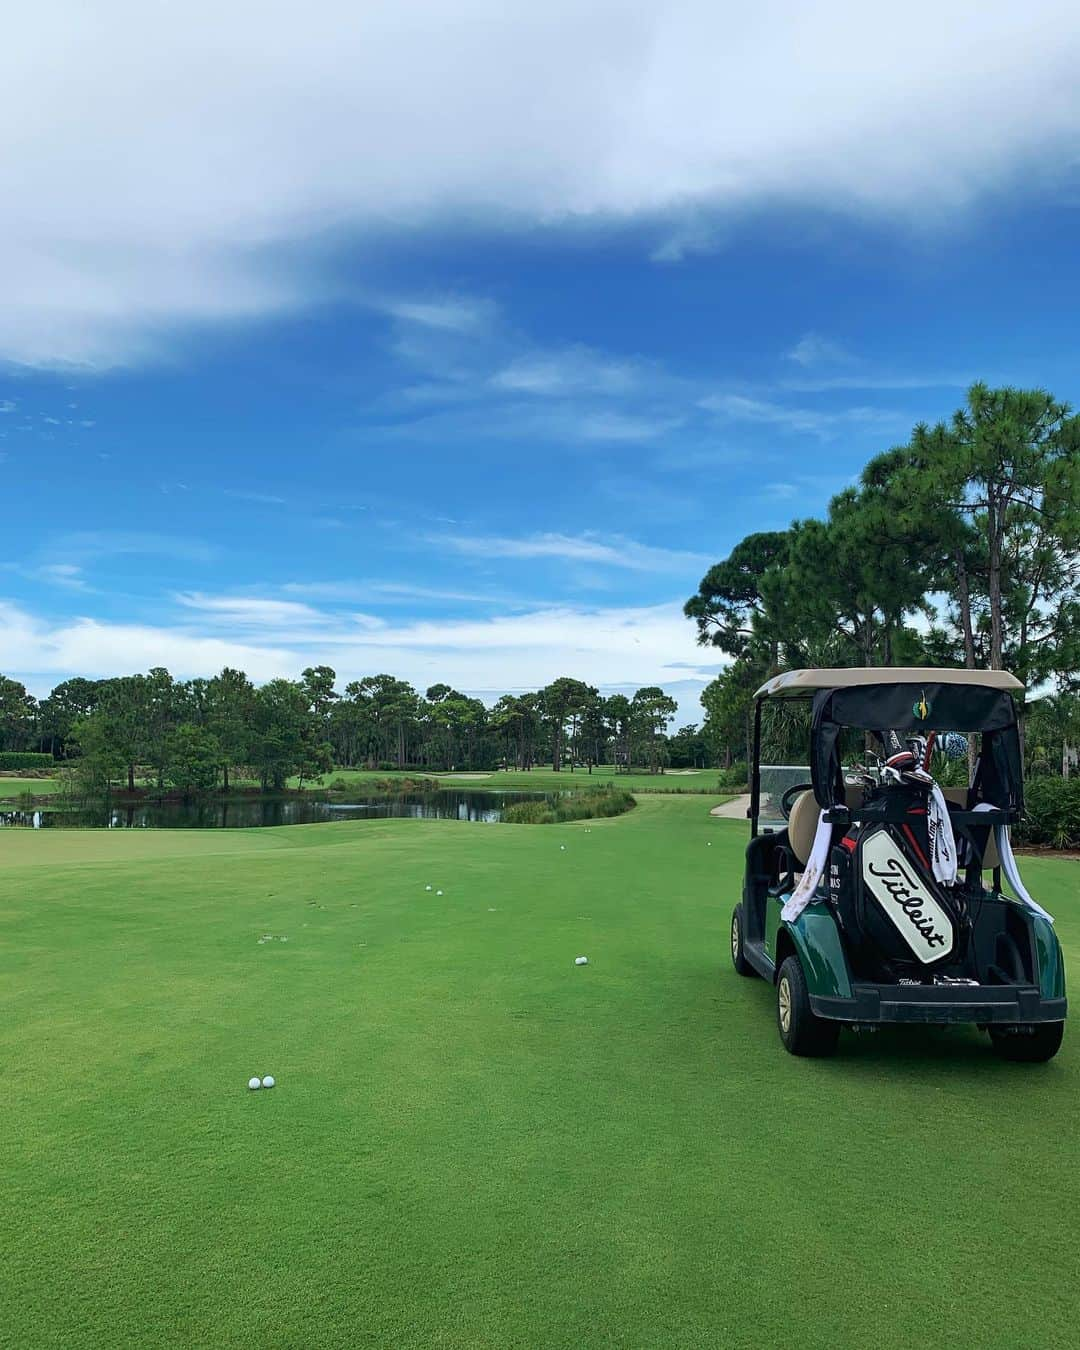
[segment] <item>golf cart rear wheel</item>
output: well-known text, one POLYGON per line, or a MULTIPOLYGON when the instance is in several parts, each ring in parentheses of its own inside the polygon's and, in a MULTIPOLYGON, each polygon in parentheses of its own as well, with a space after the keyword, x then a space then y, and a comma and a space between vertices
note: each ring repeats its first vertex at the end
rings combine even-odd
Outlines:
POLYGON ((797 956, 791 955, 782 963, 777 981, 777 1023, 782 1043, 790 1054, 805 1057, 825 1057, 833 1054, 837 1047, 840 1030, 839 1022, 817 1018, 811 1009, 805 976, 797 956))
POLYGON ((1039 1063, 1048 1061, 1054 1057, 1062 1043, 1064 1022, 1046 1022, 1016 1031, 1007 1031, 1000 1027, 990 1026, 989 1031, 992 1047, 1001 1058, 1015 1062, 1039 1063))
POLYGON ((733 910, 731 922, 731 955, 733 967, 738 974, 744 976, 754 976, 756 973, 745 957, 743 943, 742 906, 737 905, 733 910))

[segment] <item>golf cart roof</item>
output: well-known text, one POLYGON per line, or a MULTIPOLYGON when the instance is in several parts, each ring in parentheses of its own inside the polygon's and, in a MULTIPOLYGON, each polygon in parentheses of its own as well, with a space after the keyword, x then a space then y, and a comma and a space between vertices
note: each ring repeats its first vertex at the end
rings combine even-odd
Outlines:
POLYGON ((875 685, 959 685, 995 691, 1021 691, 1024 687, 1022 682, 1009 672, 997 670, 971 670, 962 668, 908 667, 847 667, 838 668, 801 669, 781 673, 771 678, 756 691, 755 698, 810 698, 818 691, 826 689, 844 689, 875 685))

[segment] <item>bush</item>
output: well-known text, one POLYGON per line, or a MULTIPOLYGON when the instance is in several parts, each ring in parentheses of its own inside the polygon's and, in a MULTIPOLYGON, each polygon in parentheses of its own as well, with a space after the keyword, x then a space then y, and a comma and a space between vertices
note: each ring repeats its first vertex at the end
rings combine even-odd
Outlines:
POLYGON ((392 795, 409 793, 436 792, 442 788, 439 780, 422 776, 414 777, 406 775, 402 777, 377 779, 362 785, 363 789, 367 791, 392 795))
POLYGON ((9 751, 0 753, 0 770, 39 770, 52 768, 55 762, 52 755, 47 753, 9 751))
POLYGON ((718 783, 718 791, 744 791, 748 784, 748 766, 745 762, 737 761, 728 768, 719 770, 718 783))
POLYGON ((1060 777, 1045 777, 1032 780, 1025 787, 1025 814, 1013 832, 1017 844, 1064 849, 1080 848, 1080 779, 1064 779, 1060 777))
POLYGON ((555 800, 539 800, 516 803, 504 809, 502 819, 503 823, 532 824, 544 824, 565 823, 582 819, 610 817, 624 813, 636 805, 634 797, 627 791, 610 786, 563 794, 555 800))

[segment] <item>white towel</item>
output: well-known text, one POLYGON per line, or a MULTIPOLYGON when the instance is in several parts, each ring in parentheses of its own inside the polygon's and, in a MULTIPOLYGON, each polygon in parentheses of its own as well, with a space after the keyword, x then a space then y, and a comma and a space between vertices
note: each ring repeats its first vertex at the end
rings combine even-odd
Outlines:
POLYGON ((950 886, 955 884, 958 875, 956 841, 944 794, 936 782, 931 782, 928 803, 928 827, 931 850, 931 861, 934 877, 940 883, 950 886))
POLYGON ((818 824, 811 853, 798 885, 786 902, 781 912, 782 919, 787 922, 793 922, 811 902, 824 873, 827 864, 833 826, 824 819, 824 812, 819 812, 818 824))
MULTIPOLYGON (((997 847, 1001 866, 1010 887, 1021 902, 1052 924, 1054 923, 1053 916, 1035 901, 1028 892, 1020 876, 1017 863, 1012 848, 1007 825, 999 824, 994 827, 997 847)), ((997 809, 987 803, 981 803, 975 806, 974 811, 987 811, 997 809)))

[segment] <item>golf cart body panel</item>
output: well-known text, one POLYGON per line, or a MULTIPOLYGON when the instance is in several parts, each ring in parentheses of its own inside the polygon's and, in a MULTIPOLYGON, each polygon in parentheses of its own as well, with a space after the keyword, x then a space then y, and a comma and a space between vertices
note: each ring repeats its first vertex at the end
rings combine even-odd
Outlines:
MULTIPOLYGON (((751 832, 736 936, 746 968, 782 986, 785 960, 798 958, 800 991, 813 1018, 868 1027, 882 1023, 975 1023, 998 1035, 1040 1035, 1039 1024, 1062 1024, 1066 1015, 1064 962, 1053 924, 1019 882, 1006 831, 1023 809, 1022 758, 1013 693, 1023 686, 1008 672, 903 668, 790 671, 765 682, 755 698, 750 808, 751 832), (768 699, 799 700, 812 703, 809 770, 785 769, 781 828, 759 830, 762 810, 761 736, 763 703, 768 699), (978 732, 981 744, 969 788, 941 792, 928 771, 938 736, 953 759, 967 753, 963 732, 978 732), (850 727, 881 744, 883 755, 872 769, 843 767, 844 732, 850 727), (1019 900, 1001 890, 1002 856, 1019 900)), ((784 1035, 784 1001, 792 991, 782 990, 779 1018, 784 1035)))

